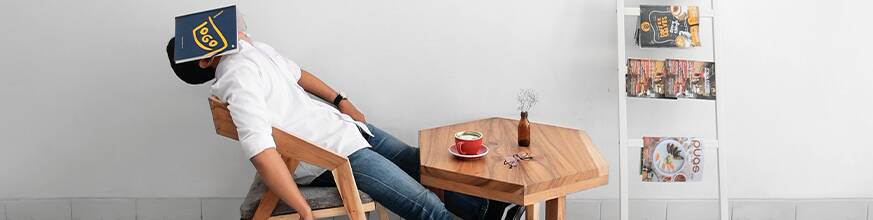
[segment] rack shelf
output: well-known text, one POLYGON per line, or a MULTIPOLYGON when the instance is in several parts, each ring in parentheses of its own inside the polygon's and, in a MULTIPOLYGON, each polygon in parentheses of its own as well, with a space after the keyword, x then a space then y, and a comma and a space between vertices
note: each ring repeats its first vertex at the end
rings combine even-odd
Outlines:
MULTIPOLYGON (((639 16, 640 10, 640 8, 636 7, 625 7, 623 11, 625 16, 639 16)), ((712 11, 706 10, 702 8, 701 8, 699 17, 704 18, 713 18, 714 16, 712 11)))
POLYGON ((626 96, 626 98, 631 99, 639 99, 654 100, 671 101, 675 102, 686 101, 693 101, 708 102, 715 101, 715 99, 703 99, 683 98, 658 98, 640 97, 630 96, 626 96))
MULTIPOLYGON (((643 141, 640 139, 628 139, 626 142, 626 147, 629 148, 642 148, 643 146, 643 141)), ((717 149, 718 147, 718 140, 713 140, 701 139, 702 146, 706 148, 712 148, 717 149)))

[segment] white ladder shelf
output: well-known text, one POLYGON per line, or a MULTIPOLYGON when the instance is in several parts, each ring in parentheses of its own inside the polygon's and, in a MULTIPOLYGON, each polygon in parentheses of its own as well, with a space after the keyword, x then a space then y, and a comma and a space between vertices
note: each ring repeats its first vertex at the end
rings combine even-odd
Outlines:
MULTIPOLYGON (((640 150, 643 144, 641 139, 628 139, 628 99, 625 88, 625 75, 627 71, 626 64, 628 57, 626 53, 626 44, 628 44, 625 33, 626 26, 625 17, 638 17, 641 10, 637 7, 626 7, 624 0, 616 0, 618 65, 617 72, 618 85, 619 123, 619 134, 620 158, 619 162, 620 204, 620 220, 629 220, 629 178, 639 178, 639 175, 629 176, 630 173, 639 173, 639 167, 629 166, 629 149, 640 150)), ((717 189, 720 220, 729 220, 730 216, 727 195, 726 177, 725 137, 724 133, 725 119, 723 102, 719 101, 724 95, 725 91, 721 85, 724 81, 725 73, 717 73, 716 89, 718 87, 718 96, 715 101, 715 139, 702 139, 705 148, 717 152, 717 189)), ((703 33, 704 28, 700 28, 701 34, 711 34, 712 61, 716 61, 716 48, 715 44, 716 32, 716 0, 701 0, 710 1, 709 8, 700 5, 701 26, 705 25, 702 18, 710 19, 711 33, 703 33)), ((658 188, 673 187, 681 187, 680 185, 660 184, 658 188)), ((651 49, 655 50, 678 50, 677 55, 681 55, 682 49, 651 49)), ((656 59, 664 59, 669 57, 645 57, 656 59)), ((707 172, 704 178, 711 177, 712 172, 707 172)), ((712 166, 712 159, 707 159, 708 166, 712 166)), ((632 159, 639 160, 638 156, 632 159)), ((686 185, 695 183, 682 183, 686 185)), ((662 100, 668 102, 670 100, 662 100)))

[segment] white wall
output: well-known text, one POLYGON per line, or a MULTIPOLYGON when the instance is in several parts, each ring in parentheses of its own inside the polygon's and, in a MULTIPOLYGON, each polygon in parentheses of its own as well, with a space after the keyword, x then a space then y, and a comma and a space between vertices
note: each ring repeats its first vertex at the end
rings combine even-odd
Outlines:
MULTIPOLYGON (((89 1, 4 1, 3 26, 3 41, 0 120, 0 198, 95 197, 239 197, 245 192, 253 171, 235 143, 213 135, 207 104, 208 88, 182 85, 169 70, 163 48, 172 33, 172 16, 229 3, 200 1, 89 1)), ((416 129, 495 115, 515 116, 513 97, 516 89, 530 87, 539 91, 545 99, 532 113, 533 120, 586 129, 611 163, 611 186, 575 196, 581 198, 615 198, 617 194, 617 129, 614 1, 589 1, 397 1, 345 1, 245 1, 238 6, 247 14, 250 32, 338 88, 349 93, 371 120, 410 143, 416 143, 416 129)), ((864 88, 873 82, 870 72, 863 64, 870 60, 869 31, 864 16, 871 3, 860 1, 731 1, 719 2, 718 59, 721 100, 726 103, 727 125, 725 143, 729 151, 729 185, 731 198, 814 198, 873 197, 872 149, 865 138, 873 128, 872 104, 864 88)))
MULTIPOLYGON (((0 35, 7 51, 1 55, 4 79, 0 81, 0 92, 3 98, 0 156, 0 198, 73 197, 236 197, 244 195, 253 171, 235 143, 214 135, 206 102, 209 88, 186 86, 174 77, 167 63, 163 47, 171 35, 174 15, 227 4, 202 1, 94 1, 88 2, 50 1, 13 1, 0 16, 8 32, 0 35)), ((254 38, 268 43, 338 89, 346 91, 370 120, 410 143, 417 143, 417 129, 496 115, 516 117, 514 97, 519 88, 535 88, 544 99, 532 112, 532 120, 586 129, 611 162, 617 161, 615 52, 614 4, 610 1, 406 1, 378 0, 370 1, 241 1, 238 6, 248 17, 249 29, 254 38)), ((586 198, 616 198, 617 187, 607 187, 578 196, 586 198)), ((617 165, 612 165, 612 183, 617 183, 617 165)))
POLYGON ((721 1, 718 60, 721 99, 727 104, 727 144, 729 148, 729 184, 731 198, 812 198, 873 197, 873 145, 869 139, 873 126, 873 102, 868 91, 873 82, 873 72, 869 66, 873 58, 870 41, 869 9, 873 7, 871 1, 853 1, 845 0, 823 1, 806 0, 800 1, 747 1, 721 1))

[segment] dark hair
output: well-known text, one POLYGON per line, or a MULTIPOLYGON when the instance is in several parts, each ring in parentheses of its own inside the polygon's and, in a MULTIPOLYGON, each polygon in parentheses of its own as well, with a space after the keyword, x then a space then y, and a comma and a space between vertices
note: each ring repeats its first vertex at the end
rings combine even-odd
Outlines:
POLYGON ((176 38, 172 37, 169 42, 166 49, 170 64, 177 77, 189 84, 196 85, 204 83, 211 80, 215 78, 215 68, 200 68, 198 62, 192 61, 181 63, 175 64, 174 57, 175 39, 176 38))

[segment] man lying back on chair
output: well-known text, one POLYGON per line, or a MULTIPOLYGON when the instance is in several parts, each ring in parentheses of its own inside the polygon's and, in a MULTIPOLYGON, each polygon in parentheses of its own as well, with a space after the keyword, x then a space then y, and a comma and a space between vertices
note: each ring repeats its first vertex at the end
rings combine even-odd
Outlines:
POLYGON ((301 69, 297 64, 281 55, 272 47, 264 43, 251 40, 244 32, 239 32, 238 53, 175 64, 173 51, 175 38, 170 40, 167 51, 172 68, 177 76, 188 84, 200 84, 215 79, 211 87, 212 94, 228 104, 232 119, 238 130, 239 139, 244 153, 256 168, 266 185, 284 202, 298 211, 302 219, 312 219, 311 210, 296 185, 331 186, 335 184, 331 172, 302 162, 292 175, 276 150, 271 130, 273 126, 316 144, 338 154, 348 157, 359 189, 390 210, 407 219, 452 219, 451 212, 464 219, 518 219, 524 211, 522 206, 450 192, 444 193, 445 204, 434 194, 422 186, 419 181, 419 149, 410 146, 371 124, 366 122, 365 117, 343 93, 337 92, 311 73, 301 69), (308 93, 333 104, 329 105, 311 98, 308 93))

